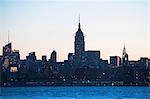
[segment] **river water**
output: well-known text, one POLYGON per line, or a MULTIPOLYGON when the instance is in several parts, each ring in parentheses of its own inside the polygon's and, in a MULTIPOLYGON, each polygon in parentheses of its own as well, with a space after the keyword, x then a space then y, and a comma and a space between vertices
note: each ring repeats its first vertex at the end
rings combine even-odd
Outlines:
POLYGON ((0 99, 150 99, 150 87, 115 87, 113 86, 114 87, 105 86, 107 87, 97 86, 92 86, 86 87, 88 86, 72 87, 53 87, 49 86, 51 87, 9 87, 1 88, 1 94, 0 99))

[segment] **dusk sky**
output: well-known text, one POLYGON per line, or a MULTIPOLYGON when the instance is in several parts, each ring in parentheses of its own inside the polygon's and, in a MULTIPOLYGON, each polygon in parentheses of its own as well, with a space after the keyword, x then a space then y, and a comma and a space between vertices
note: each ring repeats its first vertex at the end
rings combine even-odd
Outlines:
POLYGON ((122 56, 122 52, 124 44, 125 44, 127 52, 129 55, 129 60, 138 60, 141 56, 150 57, 150 0, 0 0, 0 45, 1 48, 0 53, 1 56, 2 52, 2 46, 6 45, 8 40, 7 41, 8 30, 10 33, 10 40, 12 43, 13 49, 20 50, 21 58, 23 59, 27 56, 29 52, 35 51, 38 59, 41 59, 41 55, 46 55, 49 60, 50 55, 53 50, 56 50, 58 56, 58 60, 62 61, 67 58, 67 54, 70 52, 74 52, 74 37, 78 27, 79 13, 80 15, 81 28, 84 34, 85 38, 85 50, 101 50, 101 58, 105 59, 109 59, 109 56, 113 55, 122 56))

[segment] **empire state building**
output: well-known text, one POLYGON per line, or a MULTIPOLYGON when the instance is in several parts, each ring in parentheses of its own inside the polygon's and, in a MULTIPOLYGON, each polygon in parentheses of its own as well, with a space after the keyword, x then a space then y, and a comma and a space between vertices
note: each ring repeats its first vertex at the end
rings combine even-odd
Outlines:
POLYGON ((85 45, 83 32, 82 32, 80 24, 80 18, 79 20, 78 29, 75 36, 75 54, 76 62, 78 65, 82 65, 83 62, 85 58, 85 45))

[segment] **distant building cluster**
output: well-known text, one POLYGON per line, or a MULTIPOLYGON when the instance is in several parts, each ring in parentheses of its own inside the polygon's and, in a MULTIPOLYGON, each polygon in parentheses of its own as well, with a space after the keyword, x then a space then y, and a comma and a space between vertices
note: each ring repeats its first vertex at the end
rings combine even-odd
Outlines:
POLYGON ((49 59, 48 60, 46 56, 42 56, 42 60, 37 60, 35 52, 32 52, 23 60, 20 59, 20 55, 18 50, 12 50, 12 43, 9 42, 8 44, 3 47, 3 53, 0 57, 0 66, 1 71, 0 75, 1 79, 1 84, 4 85, 11 82, 48 82, 52 84, 59 83, 67 83, 72 85, 76 83, 81 84, 81 85, 85 83, 88 84, 93 84, 105 85, 109 84, 116 85, 146 85, 144 86, 150 85, 150 59, 146 57, 141 57, 139 60, 135 61, 130 61, 128 57, 129 57, 124 46, 123 50, 122 57, 118 56, 110 56, 110 60, 108 63, 108 60, 103 60, 100 55, 100 51, 96 50, 91 50, 85 51, 85 46, 84 37, 79 21, 78 29, 75 36, 74 49, 74 53, 69 53, 68 55, 68 59, 63 62, 57 62, 57 52, 55 51, 52 52, 49 59))

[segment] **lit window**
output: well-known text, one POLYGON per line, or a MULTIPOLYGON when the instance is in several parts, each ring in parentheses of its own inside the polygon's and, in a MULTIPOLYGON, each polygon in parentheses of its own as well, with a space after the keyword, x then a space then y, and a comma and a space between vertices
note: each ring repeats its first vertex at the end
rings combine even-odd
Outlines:
POLYGON ((9 59, 5 59, 4 62, 4 66, 6 69, 9 65, 9 59))
POLYGON ((11 67, 10 70, 10 72, 14 73, 17 72, 17 67, 11 67))

